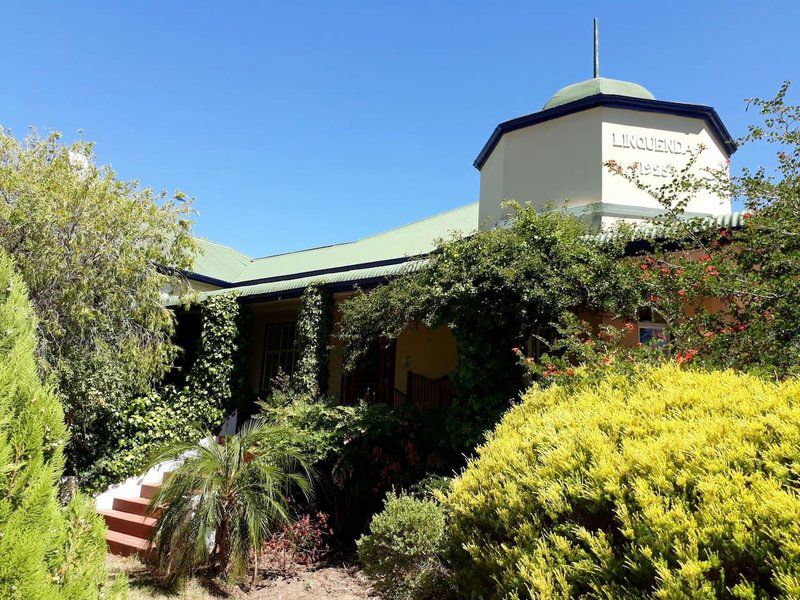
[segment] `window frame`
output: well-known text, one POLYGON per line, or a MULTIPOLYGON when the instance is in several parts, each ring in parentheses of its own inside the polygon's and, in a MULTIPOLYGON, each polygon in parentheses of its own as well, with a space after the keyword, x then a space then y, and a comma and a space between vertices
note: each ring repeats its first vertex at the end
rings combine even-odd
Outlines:
POLYGON ((667 327, 667 324, 654 321, 639 321, 637 324, 637 342, 640 344, 653 344, 653 337, 645 342, 642 339, 642 330, 650 330, 656 332, 662 332, 662 339, 659 345, 668 346, 670 342, 670 336, 668 331, 664 332, 667 327))
POLYGON ((283 322, 269 323, 265 324, 263 341, 262 364, 261 368, 260 387, 260 392, 267 392, 271 390, 272 386, 272 379, 277 375, 278 369, 281 369, 283 362, 281 356, 285 354, 290 354, 290 370, 285 374, 291 376, 295 370, 298 358, 297 337, 297 321, 281 321, 283 322), (270 342, 270 329, 280 331, 281 338, 278 348, 271 350, 269 346, 270 342), (291 328, 292 332, 292 343, 290 348, 283 345, 283 338, 286 328, 291 328), (275 373, 271 374, 269 373, 272 360, 277 360, 277 368, 275 373))

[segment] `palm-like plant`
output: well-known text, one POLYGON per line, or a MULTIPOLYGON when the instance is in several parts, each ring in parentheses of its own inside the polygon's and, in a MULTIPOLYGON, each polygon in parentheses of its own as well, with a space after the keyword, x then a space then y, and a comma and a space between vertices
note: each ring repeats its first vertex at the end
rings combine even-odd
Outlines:
POLYGON ((206 566, 227 577, 238 577, 247 571, 249 550, 259 548, 264 536, 277 524, 290 520, 288 506, 291 495, 297 493, 310 497, 312 475, 305 457, 296 447, 292 430, 260 422, 250 422, 238 433, 228 437, 220 444, 212 434, 198 435, 199 442, 173 444, 158 453, 151 465, 185 456, 183 463, 168 476, 152 497, 149 511, 158 518, 153 538, 153 557, 159 570, 171 581, 206 566))

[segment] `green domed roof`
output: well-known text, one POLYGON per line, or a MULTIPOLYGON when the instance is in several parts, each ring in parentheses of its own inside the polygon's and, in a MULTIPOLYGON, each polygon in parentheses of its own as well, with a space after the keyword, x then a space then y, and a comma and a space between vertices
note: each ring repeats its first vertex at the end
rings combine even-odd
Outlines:
POLYGON ((551 108, 584 98, 599 94, 616 95, 653 100, 655 99, 654 95, 642 86, 631 82, 597 77, 563 87, 550 98, 544 106, 542 110, 551 108))

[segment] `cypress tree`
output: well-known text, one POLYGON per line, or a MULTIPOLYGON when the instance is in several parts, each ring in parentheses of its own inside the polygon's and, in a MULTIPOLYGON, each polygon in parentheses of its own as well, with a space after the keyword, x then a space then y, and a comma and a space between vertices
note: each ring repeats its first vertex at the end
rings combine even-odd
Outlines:
POLYGON ((37 368, 36 320, 23 283, 14 272, 11 260, 4 253, 0 257, 0 599, 99 598, 106 582, 104 526, 95 513, 91 501, 78 495, 63 510, 57 499, 58 482, 63 470, 63 450, 66 434, 63 409, 50 388, 41 381, 37 368))

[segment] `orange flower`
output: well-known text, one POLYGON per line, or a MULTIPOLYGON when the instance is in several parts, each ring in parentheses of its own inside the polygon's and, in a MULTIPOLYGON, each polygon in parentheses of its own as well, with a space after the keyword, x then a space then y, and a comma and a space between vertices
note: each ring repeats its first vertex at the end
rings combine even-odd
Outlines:
POLYGON ((692 361, 697 354, 699 350, 692 348, 684 352, 679 352, 676 356, 676 362, 680 365, 687 363, 692 361))

